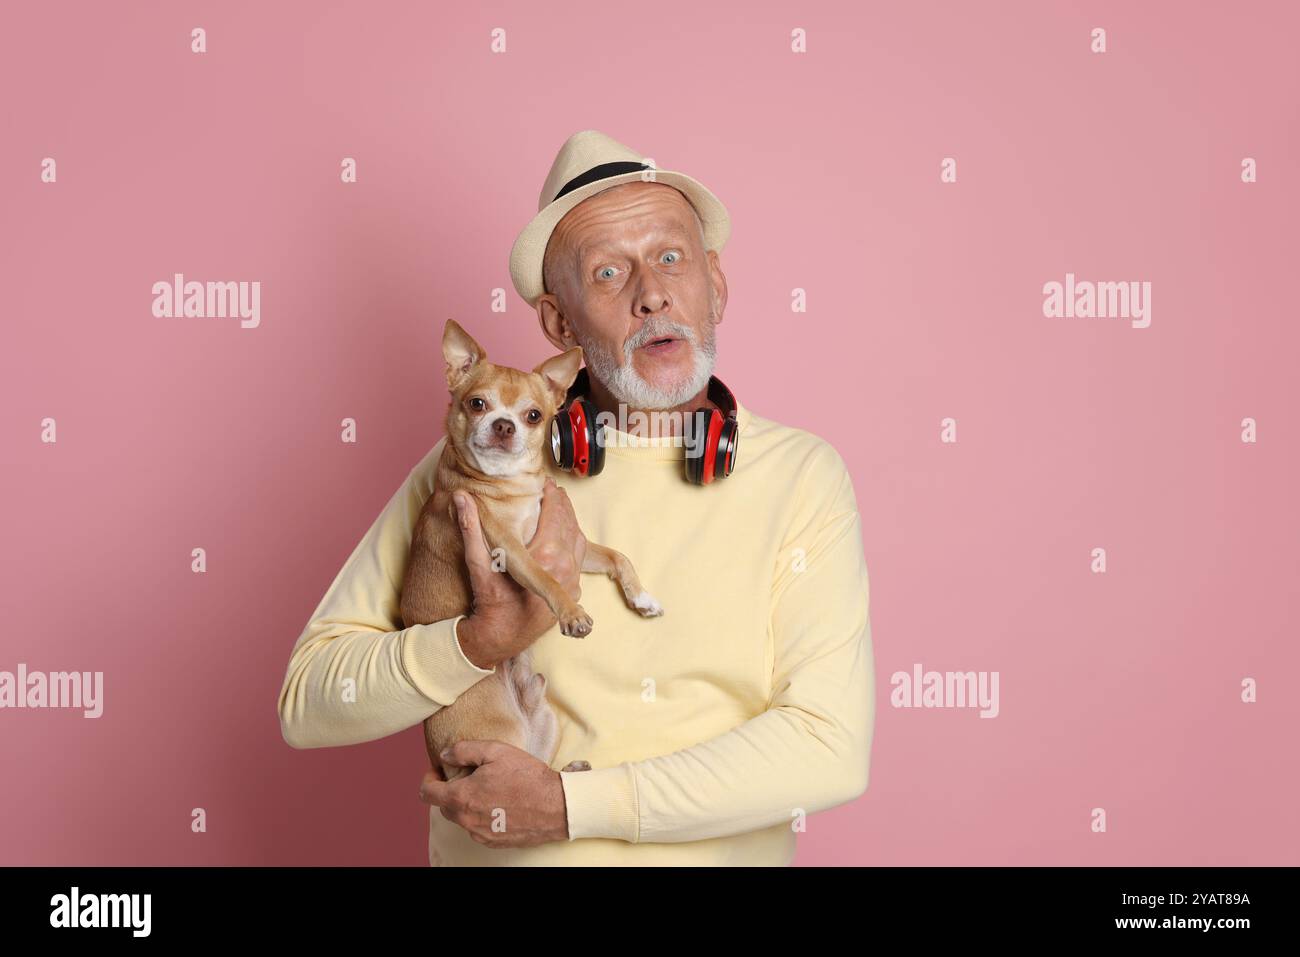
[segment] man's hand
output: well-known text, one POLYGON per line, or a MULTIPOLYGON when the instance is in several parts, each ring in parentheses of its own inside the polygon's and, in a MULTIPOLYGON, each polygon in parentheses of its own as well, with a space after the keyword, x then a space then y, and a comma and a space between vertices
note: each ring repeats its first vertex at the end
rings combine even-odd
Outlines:
MULTIPOLYGON (((457 625, 456 637, 467 658, 480 668, 491 668, 526 649, 557 621, 544 600, 515 582, 506 572, 494 570, 473 497, 459 491, 454 493, 473 595, 473 612, 457 625)), ((548 478, 544 486, 537 529, 526 547, 535 559, 575 600, 580 598, 580 576, 587 545, 566 492, 548 478)))
POLYGON ((443 752, 443 762, 461 767, 474 767, 472 773, 449 783, 433 770, 426 771, 419 793, 421 801, 440 808, 444 818, 464 828, 475 842, 492 848, 527 847, 568 839, 567 814, 560 774, 526 752, 500 741, 459 741, 443 752))

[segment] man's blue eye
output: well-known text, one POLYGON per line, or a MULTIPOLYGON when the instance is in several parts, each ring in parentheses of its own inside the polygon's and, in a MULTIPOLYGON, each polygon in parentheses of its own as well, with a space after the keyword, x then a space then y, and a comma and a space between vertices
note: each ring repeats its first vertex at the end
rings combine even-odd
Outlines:
POLYGON ((612 267, 606 267, 600 271, 600 274, 604 274, 612 269, 612 267))
POLYGON ((677 254, 673 252, 669 252, 664 254, 666 255, 664 256, 677 256, 677 254))

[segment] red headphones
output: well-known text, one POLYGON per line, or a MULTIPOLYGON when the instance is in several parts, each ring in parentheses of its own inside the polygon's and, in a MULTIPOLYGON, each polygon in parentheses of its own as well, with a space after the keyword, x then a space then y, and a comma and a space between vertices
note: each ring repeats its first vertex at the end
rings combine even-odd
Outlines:
MULTIPOLYGON (((738 410, 733 394, 719 378, 710 377, 707 396, 718 408, 699 409, 692 413, 685 441, 685 472, 687 480, 696 485, 706 485, 730 475, 734 468, 738 442, 738 410)), ((585 395, 589 388, 588 370, 583 368, 568 391, 565 404, 551 420, 551 451, 556 466, 581 476, 594 477, 603 470, 605 453, 603 427, 597 426, 597 410, 585 395)))

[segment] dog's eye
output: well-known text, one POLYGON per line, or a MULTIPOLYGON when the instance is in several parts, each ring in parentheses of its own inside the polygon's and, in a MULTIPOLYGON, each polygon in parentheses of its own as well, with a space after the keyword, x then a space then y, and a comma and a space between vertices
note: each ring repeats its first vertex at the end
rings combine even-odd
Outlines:
POLYGON ((469 399, 469 406, 474 411, 483 411, 486 407, 486 403, 483 398, 476 396, 469 399))
POLYGON ((532 409, 526 414, 527 421, 531 424, 538 424, 542 419, 542 414, 540 410, 536 409, 532 409))

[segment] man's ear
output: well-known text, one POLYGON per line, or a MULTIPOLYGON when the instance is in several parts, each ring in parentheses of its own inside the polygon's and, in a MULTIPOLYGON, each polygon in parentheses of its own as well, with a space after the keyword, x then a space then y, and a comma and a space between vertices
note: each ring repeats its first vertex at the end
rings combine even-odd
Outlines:
POLYGON ((728 299, 728 291, 726 277, 722 270, 718 253, 714 250, 710 250, 708 256, 710 263, 710 280, 713 297, 711 301, 713 321, 715 325, 721 324, 728 299))
POLYGON ((536 310, 543 335, 558 349, 568 349, 576 343, 571 326, 561 311, 557 297, 551 294, 543 294, 536 303, 536 310))
POLYGON ((554 396, 557 407, 563 406, 568 390, 576 378, 582 363, 582 347, 574 347, 539 364, 533 371, 543 377, 554 396))
POLYGON ((444 330, 442 344, 443 352, 446 363, 446 376, 449 389, 455 391, 476 364, 486 360, 485 350, 454 320, 448 319, 444 330))

